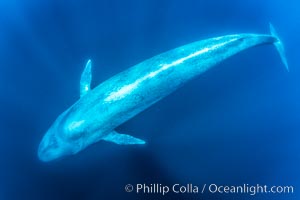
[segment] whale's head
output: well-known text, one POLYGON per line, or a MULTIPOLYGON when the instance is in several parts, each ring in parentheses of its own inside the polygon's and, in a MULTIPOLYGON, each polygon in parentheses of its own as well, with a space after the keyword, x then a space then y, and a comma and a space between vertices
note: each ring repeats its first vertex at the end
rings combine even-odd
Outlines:
POLYGON ((40 160, 46 162, 50 161, 55 160, 65 155, 69 155, 69 151, 65 144, 57 134, 56 135, 52 127, 46 132, 46 133, 41 142, 39 146, 38 152, 38 156, 40 160))
POLYGON ((75 139, 69 137, 67 133, 73 133, 68 130, 66 130, 66 118, 67 118, 69 114, 68 109, 67 111, 63 113, 59 116, 48 130, 40 143, 38 150, 38 158, 42 161, 47 162, 61 158, 67 156, 67 155, 71 155, 79 151, 81 147, 75 139))

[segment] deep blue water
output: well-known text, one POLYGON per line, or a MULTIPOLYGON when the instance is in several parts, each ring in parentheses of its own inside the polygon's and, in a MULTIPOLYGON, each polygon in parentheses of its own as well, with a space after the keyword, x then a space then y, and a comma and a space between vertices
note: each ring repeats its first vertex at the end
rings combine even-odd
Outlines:
POLYGON ((191 0, 129 1, 101 0, 71 1, 3 0, 0 4, 0 144, 0 199, 7 200, 23 199, 34 200, 66 200, 85 199, 89 200, 112 199, 293 199, 299 199, 300 175, 300 86, 299 49, 300 19, 299 4, 297 0, 259 1, 218 0, 202 1, 191 0), (291 72, 285 70, 273 45, 256 47, 243 52, 227 60, 119 127, 118 131, 140 137, 147 141, 147 146, 120 146, 102 141, 93 145, 77 155, 46 164, 37 159, 37 150, 40 140, 55 118, 79 98, 79 79, 85 63, 88 58, 93 59, 93 86, 139 62, 170 49, 198 40, 220 35, 245 32, 256 33, 268 33, 268 22, 273 23, 284 43, 291 72), (236 194, 169 194, 165 196, 150 194, 146 195, 124 192, 124 186, 130 183, 158 183, 167 185, 192 183, 199 186, 213 183, 227 185, 255 184, 270 185, 294 185, 294 194, 259 194, 255 196, 236 194))

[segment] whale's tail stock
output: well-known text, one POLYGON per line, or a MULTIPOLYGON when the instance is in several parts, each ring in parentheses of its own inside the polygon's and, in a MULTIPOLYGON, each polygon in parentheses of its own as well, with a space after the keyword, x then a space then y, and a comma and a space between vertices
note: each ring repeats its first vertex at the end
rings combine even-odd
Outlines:
POLYGON ((281 59, 287 70, 288 72, 289 70, 289 69, 285 53, 284 47, 282 43, 282 42, 278 36, 278 35, 275 29, 271 23, 269 24, 270 26, 270 31, 271 35, 275 37, 277 40, 274 44, 281 58, 281 59))

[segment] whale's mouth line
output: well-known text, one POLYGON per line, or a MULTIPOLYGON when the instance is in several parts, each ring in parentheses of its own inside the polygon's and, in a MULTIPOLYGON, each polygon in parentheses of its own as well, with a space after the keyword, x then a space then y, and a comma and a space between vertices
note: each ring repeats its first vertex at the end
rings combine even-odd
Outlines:
POLYGON ((52 128, 50 128, 46 133, 41 142, 39 146, 38 152, 38 156, 40 160, 45 161, 49 161, 55 159, 55 157, 59 156, 59 153, 58 153, 61 149, 56 133, 55 135, 52 128))

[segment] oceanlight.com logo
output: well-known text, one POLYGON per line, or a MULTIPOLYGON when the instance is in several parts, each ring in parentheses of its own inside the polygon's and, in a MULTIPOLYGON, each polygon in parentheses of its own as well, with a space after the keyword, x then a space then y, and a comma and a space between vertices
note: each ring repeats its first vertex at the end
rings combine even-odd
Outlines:
POLYGON ((181 184, 177 183, 172 185, 165 185, 157 183, 149 184, 144 183, 140 184, 134 184, 136 185, 128 184, 125 187, 125 192, 133 192, 137 194, 158 194, 165 195, 169 193, 182 194, 202 194, 206 193, 217 194, 245 194, 253 196, 259 194, 294 194, 294 186, 274 186, 262 185, 258 184, 254 185, 245 184, 239 185, 228 185, 208 184, 196 185, 191 183, 185 184, 181 184))

